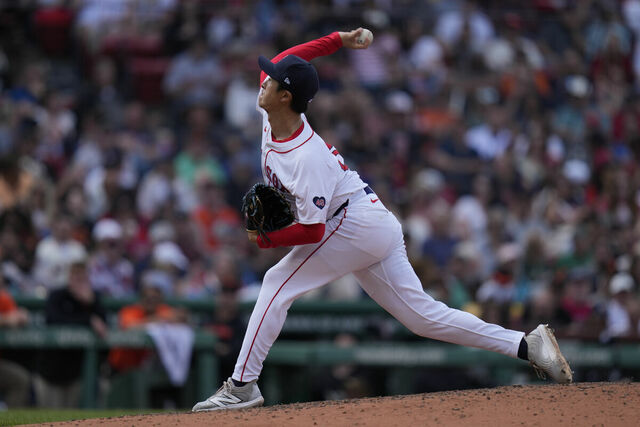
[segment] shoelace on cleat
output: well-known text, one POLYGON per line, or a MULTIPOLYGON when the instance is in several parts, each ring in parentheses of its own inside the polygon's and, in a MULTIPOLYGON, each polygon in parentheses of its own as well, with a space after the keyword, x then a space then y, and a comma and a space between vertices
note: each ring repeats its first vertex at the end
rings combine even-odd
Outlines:
POLYGON ((228 381, 224 381, 221 387, 211 396, 206 400, 208 400, 213 401, 211 400, 222 393, 223 391, 231 395, 230 391, 231 387, 231 382, 230 380, 228 381))

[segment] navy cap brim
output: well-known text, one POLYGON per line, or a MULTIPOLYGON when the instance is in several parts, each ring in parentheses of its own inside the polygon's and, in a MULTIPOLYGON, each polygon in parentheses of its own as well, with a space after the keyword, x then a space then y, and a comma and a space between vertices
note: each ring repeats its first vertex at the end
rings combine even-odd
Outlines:
POLYGON ((279 80, 277 74, 275 66, 275 64, 265 57, 261 55, 260 55, 258 59, 259 66, 261 69, 263 71, 268 75, 275 80, 279 80))

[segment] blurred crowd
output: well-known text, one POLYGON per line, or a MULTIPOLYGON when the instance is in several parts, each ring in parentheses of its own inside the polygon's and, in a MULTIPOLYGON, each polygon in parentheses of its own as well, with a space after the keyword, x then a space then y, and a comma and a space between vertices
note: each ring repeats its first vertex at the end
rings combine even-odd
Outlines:
MULTIPOLYGON (((409 255, 427 292, 451 305, 512 328, 527 330, 542 321, 551 323, 561 336, 608 341, 637 338, 640 332, 640 169, 640 0, 429 0, 318 0, 301 2, 284 0, 25 0, 0 3, 0 272, 6 296, 51 298, 65 288, 74 300, 93 305, 94 296, 136 299, 151 291, 158 298, 218 298, 229 303, 254 296, 264 274, 287 250, 259 250, 248 243, 239 211, 242 194, 261 177, 259 117, 254 107, 258 89, 258 54, 273 55, 293 45, 337 31, 366 27, 374 32, 373 46, 363 51, 343 51, 315 60, 322 86, 307 115, 315 130, 335 147, 403 222, 409 255), (73 283, 85 281, 88 289, 74 290, 73 283)), ((312 294, 310 298, 362 298, 364 293, 348 277, 312 294)), ((82 319, 100 333, 105 316, 99 309, 82 319)), ((0 310, 0 325, 24 324, 23 313, 8 321, 0 310)))

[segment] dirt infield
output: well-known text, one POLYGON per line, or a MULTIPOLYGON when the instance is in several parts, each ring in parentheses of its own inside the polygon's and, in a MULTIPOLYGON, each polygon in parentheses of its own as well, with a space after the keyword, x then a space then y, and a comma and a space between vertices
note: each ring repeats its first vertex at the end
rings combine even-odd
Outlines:
POLYGON ((640 383, 580 383, 571 385, 511 386, 483 389, 344 401, 318 402, 275 406, 249 410, 205 413, 184 413, 131 416, 50 424, 57 426, 178 426, 184 427, 197 426, 408 426, 442 425, 495 426, 514 425, 541 426, 563 425, 572 426, 622 426, 637 425, 640 415, 640 383))

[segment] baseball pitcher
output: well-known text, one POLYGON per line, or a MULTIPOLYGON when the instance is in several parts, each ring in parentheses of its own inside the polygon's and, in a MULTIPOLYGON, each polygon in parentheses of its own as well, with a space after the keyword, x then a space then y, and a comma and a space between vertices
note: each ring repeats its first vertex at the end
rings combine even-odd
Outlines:
POLYGON ((305 113, 319 86, 317 71, 309 61, 319 56, 332 54, 341 48, 366 49, 373 39, 369 31, 360 28, 349 32, 339 32, 290 48, 270 60, 262 56, 258 58, 261 74, 257 107, 263 117, 262 125, 261 160, 264 183, 290 200, 292 207, 291 224, 265 229, 264 224, 274 222, 264 216, 277 215, 268 209, 269 200, 281 197, 262 196, 253 189, 244 197, 248 238, 262 248, 293 246, 292 250, 267 272, 249 322, 233 374, 212 396, 194 406, 193 411, 206 411, 255 407, 264 404, 257 383, 267 353, 281 331, 288 309, 297 297, 352 272, 366 293, 409 329, 420 336, 496 352, 529 361, 536 370, 561 383, 572 382, 572 371, 561 353, 550 327, 540 325, 528 335, 485 322, 469 313, 450 308, 426 294, 407 257, 400 223, 358 173, 347 166, 336 148, 325 143, 308 122, 305 113))

